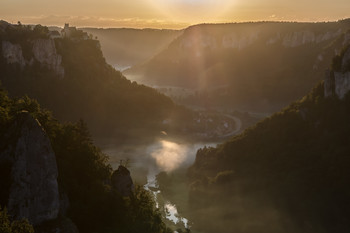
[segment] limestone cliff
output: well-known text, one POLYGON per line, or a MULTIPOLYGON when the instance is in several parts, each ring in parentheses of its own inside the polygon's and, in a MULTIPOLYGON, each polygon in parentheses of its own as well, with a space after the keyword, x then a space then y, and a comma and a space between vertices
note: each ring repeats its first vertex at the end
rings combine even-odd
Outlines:
POLYGON ((350 64, 350 48, 348 45, 348 47, 341 56, 341 60, 339 61, 340 65, 340 66, 338 70, 327 71, 326 74, 324 86, 324 93, 325 97, 328 97, 335 96, 341 99, 343 99, 345 96, 350 90, 350 68, 349 70, 350 64))
POLYGON ((53 39, 38 39, 33 42, 33 54, 35 59, 41 64, 53 70, 58 75, 62 77, 64 76, 64 69, 62 66, 62 59, 61 55, 58 55, 56 50, 55 43, 53 39))
POLYGON ((64 77, 64 69, 62 65, 62 56, 58 54, 55 45, 54 39, 36 39, 30 42, 32 49, 32 57, 28 59, 24 59, 22 46, 19 44, 13 43, 9 41, 2 41, 2 55, 8 64, 19 64, 21 68, 25 67, 27 65, 32 65, 35 60, 41 65, 50 69, 56 73, 60 77, 64 77))
POLYGON ((317 34, 311 31, 297 31, 289 33, 285 35, 284 35, 282 44, 286 47, 297 47, 305 44, 312 43, 318 43, 332 39, 338 37, 342 34, 342 30, 340 28, 338 31, 334 32, 328 31, 323 33, 317 34))
POLYGON ((232 48, 241 50, 249 46, 258 41, 263 42, 267 45, 279 44, 287 48, 292 48, 302 46, 302 45, 315 43, 316 44, 336 38, 343 34, 344 32, 340 27, 338 30, 326 31, 319 33, 317 33, 311 30, 298 30, 286 32, 282 30, 272 33, 270 33, 258 27, 242 32, 229 28, 218 37, 215 33, 203 32, 196 28, 190 29, 191 31, 183 36, 181 42, 181 47, 186 49, 195 47, 196 48, 208 48, 215 49, 232 48))
POLYGON ((13 44, 7 41, 2 41, 2 55, 6 60, 8 64, 13 64, 18 63, 22 69, 26 64, 26 62, 23 56, 22 49, 20 45, 18 44, 13 44))
POLYGON ((51 144, 44 130, 38 121, 33 118, 28 112, 21 112, 17 118, 16 122, 10 130, 8 136, 11 142, 7 144, 7 148, 0 153, 0 161, 8 160, 12 164, 11 169, 11 178, 12 182, 10 187, 7 206, 10 214, 16 219, 27 218, 32 224, 37 225, 49 220, 57 219, 60 207, 59 193, 57 179, 58 174, 55 155, 52 149, 51 144))

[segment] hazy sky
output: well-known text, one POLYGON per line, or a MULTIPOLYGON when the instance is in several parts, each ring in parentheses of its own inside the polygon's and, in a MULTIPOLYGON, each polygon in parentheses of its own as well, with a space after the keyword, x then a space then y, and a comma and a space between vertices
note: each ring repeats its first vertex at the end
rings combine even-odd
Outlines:
POLYGON ((62 25, 66 22, 76 26, 111 27, 136 27, 175 28, 183 28, 191 24, 204 23, 231 22, 271 20, 296 21, 323 21, 336 20, 346 18, 350 18, 350 0, 238 0, 0 0, 0 15, 1 19, 14 23, 20 21, 25 24, 62 25))

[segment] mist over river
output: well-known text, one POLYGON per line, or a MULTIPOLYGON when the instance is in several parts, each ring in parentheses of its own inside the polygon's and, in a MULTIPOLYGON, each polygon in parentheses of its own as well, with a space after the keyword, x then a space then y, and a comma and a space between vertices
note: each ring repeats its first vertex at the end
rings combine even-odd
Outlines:
POLYGON ((153 142, 147 143, 129 143, 121 145, 110 143, 101 145, 102 151, 110 157, 109 162, 114 169, 118 168, 121 161, 125 162, 129 159, 128 168, 133 173, 139 173, 141 168, 142 171, 147 170, 147 173, 158 173, 162 171, 171 172, 177 169, 187 167, 194 163, 197 150, 205 146, 216 146, 217 142, 201 142, 189 143, 179 142, 175 140, 158 139, 153 142))
POLYGON ((191 226, 191 221, 181 214, 178 210, 175 203, 171 203, 162 196, 162 190, 159 189, 156 178, 156 175, 162 172, 172 173, 180 169, 187 169, 194 162, 197 150, 205 146, 215 146, 217 142, 200 142, 188 143, 180 142, 177 140, 172 140, 165 138, 161 138, 149 143, 132 143, 120 145, 109 143, 103 144, 101 145, 102 151, 110 157, 110 163, 113 169, 117 169, 120 163, 125 164, 127 161, 127 166, 130 171, 135 184, 142 185, 145 189, 150 191, 153 195, 156 203, 156 207, 160 210, 164 218, 170 221, 176 226, 180 225, 186 228, 191 226))

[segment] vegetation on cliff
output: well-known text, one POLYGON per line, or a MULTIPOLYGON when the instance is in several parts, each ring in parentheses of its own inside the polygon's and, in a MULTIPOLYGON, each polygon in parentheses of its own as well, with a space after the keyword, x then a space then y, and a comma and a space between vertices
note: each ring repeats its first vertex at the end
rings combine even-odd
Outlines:
MULTIPOLYGON (((76 121, 82 118, 88 123, 89 127, 94 135, 104 136, 116 134, 121 136, 131 129, 145 128, 149 130, 159 131, 164 120, 170 117, 172 113, 178 110, 171 100, 153 89, 128 80, 119 72, 106 63, 100 48, 99 42, 91 39, 85 39, 55 38, 55 51, 48 51, 48 53, 56 53, 62 56, 62 65, 64 69, 64 77, 60 78, 53 70, 46 67, 35 59, 23 68, 17 63, 8 64, 6 60, 1 54, 1 42, 0 46, 0 79, 11 96, 18 97, 26 95, 36 99, 45 107, 51 110, 61 121, 76 121)), ((31 58, 32 47, 36 37, 45 35, 46 27, 37 26, 32 29, 22 26, 8 26, 6 30, 1 33, 0 40, 20 45, 25 58, 31 58)))
POLYGON ((34 233, 34 231, 33 227, 29 224, 27 220, 23 220, 17 221, 19 220, 11 221, 6 209, 4 209, 2 210, 0 206, 0 232, 3 233, 34 233))
POLYGON ((143 62, 152 57, 164 48, 173 40, 182 33, 182 30, 169 30, 165 29, 161 30, 155 29, 144 29, 122 28, 83 28, 83 30, 96 36, 101 43, 101 48, 105 57, 109 64, 123 68, 127 68, 136 64, 143 62))
MULTIPOLYGON (((52 117, 52 115, 49 111, 41 109, 37 101, 26 97, 16 99, 12 99, 8 97, 5 91, 1 88, 0 93, 0 133, 2 140, 0 144, 0 149, 2 149, 6 132, 10 129, 11 125, 15 122, 17 114, 23 110, 27 111, 40 122, 49 137, 56 156, 57 163, 59 174, 59 187, 62 195, 67 195, 70 203, 67 214, 77 226, 80 232, 165 232, 169 231, 163 222, 160 215, 155 209, 152 197, 143 189, 137 188, 134 194, 129 198, 122 198, 118 193, 113 191, 109 185, 112 169, 107 163, 108 157, 101 152, 93 143, 86 124, 81 120, 74 124, 70 123, 62 124, 52 117)), ((6 164, 1 164, 1 176, 0 180, 1 188, 1 204, 7 203, 5 190, 2 188, 9 188, 7 184, 10 177, 6 168, 6 164)))
MULTIPOLYGON (((191 191, 191 202, 194 212, 203 208, 212 210, 212 217, 216 219, 218 224, 214 224, 209 227, 220 229, 221 232, 280 232, 349 232, 350 226, 347 220, 350 216, 350 204, 349 200, 350 190, 349 156, 350 152, 350 127, 349 123, 350 109, 350 94, 346 96, 344 100, 323 97, 323 85, 319 84, 310 94, 279 112, 248 129, 240 135, 234 137, 229 141, 214 148, 203 148, 198 151, 194 165, 189 170, 189 177, 192 182, 191 191), (266 231, 258 230, 262 228, 266 231)), ((198 218, 193 218, 204 229, 208 226, 198 218)))
POLYGON ((129 75, 138 75, 143 77, 145 83, 154 83, 158 85, 183 87, 192 88, 199 91, 192 95, 184 97, 178 101, 183 104, 194 104, 206 107, 221 106, 252 111, 274 112, 303 96, 322 79, 325 70, 329 65, 335 51, 339 51, 348 39, 347 32, 350 26, 349 20, 334 22, 304 23, 290 22, 262 22, 194 25, 188 28, 164 50, 146 62, 133 67, 124 74, 129 75))

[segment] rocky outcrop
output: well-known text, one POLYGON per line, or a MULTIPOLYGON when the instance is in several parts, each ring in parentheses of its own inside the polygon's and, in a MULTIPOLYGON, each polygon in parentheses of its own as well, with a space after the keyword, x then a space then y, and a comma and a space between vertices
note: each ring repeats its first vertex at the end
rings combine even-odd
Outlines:
POLYGON ((338 98, 343 99, 345 96, 350 90, 350 72, 343 73, 337 72, 335 72, 334 75, 334 79, 335 93, 338 98))
POLYGON ((255 33, 251 32, 253 33, 248 33, 243 35, 239 35, 235 33, 231 33, 230 35, 225 35, 223 38, 222 43, 222 47, 225 48, 234 48, 239 50, 243 49, 247 47, 257 40, 258 40, 258 34, 256 31, 255 33))
POLYGON ((133 182, 131 177, 130 172, 127 168, 121 165, 120 165, 117 170, 113 172, 111 179, 112 187, 123 196, 126 197, 131 196, 133 192, 134 188, 133 182))
POLYGON ((22 49, 20 45, 18 44, 13 44, 7 41, 2 41, 2 56, 4 57, 8 64, 15 64, 15 63, 19 64, 22 69, 26 64, 26 62, 23 56, 22 49))
POLYGON ((62 63, 62 59, 61 55, 58 55, 56 51, 55 43, 53 39, 38 39, 33 42, 33 54, 35 59, 41 64, 51 69, 58 75, 62 77, 64 76, 64 69, 61 64, 62 63))
POLYGON ((208 48, 215 49, 218 47, 216 39, 213 36, 204 34, 199 34, 199 35, 195 37, 191 36, 184 38, 181 42, 181 46, 179 46, 183 49, 196 48, 208 48))
POLYGON ((309 31, 298 31, 300 32, 295 32, 285 35, 282 42, 283 46, 288 47, 296 47, 307 43, 314 42, 315 40, 315 35, 313 32, 309 31))
POLYGON ((311 31, 299 31, 290 33, 284 36, 283 39, 282 45, 286 47, 297 47, 305 44, 312 43, 319 43, 338 37, 342 34, 342 30, 340 28, 338 31, 332 32, 329 31, 322 34, 317 34, 311 31))
POLYGON ((327 71, 326 74, 324 85, 324 96, 327 97, 335 96, 339 98, 339 99, 343 99, 345 96, 350 90, 350 69, 349 71, 350 65, 350 47, 348 47, 348 48, 343 55, 341 62, 341 66, 339 71, 327 71))
POLYGON ((55 43, 53 39, 37 39, 31 42, 32 46, 32 57, 27 60, 23 57, 23 53, 22 48, 20 44, 14 44, 8 41, 2 41, 2 55, 5 59, 8 64, 19 64, 21 68, 27 65, 32 65, 34 60, 38 62, 41 65, 50 69, 56 73, 60 77, 64 77, 64 69, 62 65, 62 59, 61 55, 57 54, 57 49, 56 51, 55 43))
POLYGON ((23 112, 19 114, 13 127, 10 132, 11 143, 7 145, 7 148, 0 153, 0 161, 3 160, 11 161, 11 185, 10 187, 7 206, 10 214, 16 219, 27 218, 33 225, 37 225, 49 220, 57 219, 60 208, 59 190, 57 180, 58 173, 55 155, 52 149, 50 141, 40 123, 27 112, 23 112))
POLYGON ((278 43, 281 39, 281 33, 277 32, 279 33, 277 33, 273 36, 269 38, 266 42, 266 45, 272 45, 278 43))
POLYGON ((350 31, 347 31, 344 35, 343 46, 344 46, 348 44, 350 44, 350 31))
MULTIPOLYGON (((227 48, 231 48, 241 50, 248 47, 259 40, 263 40, 263 37, 261 35, 264 31, 257 30, 249 32, 240 33, 229 31, 222 35, 222 39, 217 38, 209 33, 200 32, 198 33, 190 33, 182 39, 180 47, 184 49, 196 48, 198 53, 198 49, 209 48, 213 50, 218 49, 227 48)), ((288 33, 277 32, 271 35, 266 39, 265 43, 266 45, 281 44, 283 47, 290 48, 298 47, 306 44, 315 43, 320 43, 338 37, 344 32, 340 29, 332 32, 330 31, 319 34, 312 31, 304 30, 306 31, 296 31, 288 33)))

